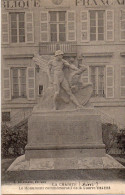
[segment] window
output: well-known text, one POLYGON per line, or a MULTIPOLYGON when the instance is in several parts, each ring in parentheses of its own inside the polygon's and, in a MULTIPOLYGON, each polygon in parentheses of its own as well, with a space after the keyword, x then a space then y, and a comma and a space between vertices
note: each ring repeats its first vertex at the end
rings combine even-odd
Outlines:
POLYGON ((105 10, 82 10, 81 13, 81 42, 98 41, 114 41, 114 10, 107 9, 105 10))
POLYGON ((18 43, 25 42, 25 14, 23 13, 11 13, 10 16, 11 34, 11 42, 14 43, 18 43))
POLYGON ((96 11, 92 10, 94 11, 90 11, 90 41, 103 41, 104 39, 104 11, 96 11))
POLYGON ((120 92, 121 98, 125 98, 125 66, 121 66, 120 75, 120 92))
POLYGON ((62 42, 66 41, 66 27, 65 16, 66 18, 65 12, 61 11, 59 12, 50 12, 50 40, 54 42, 57 42, 62 41, 62 42))
POLYGON ((13 43, 34 43, 34 21, 33 12, 29 11, 24 12, 26 13, 20 12, 10 12, 10 14, 7 10, 7 12, 2 13, 2 44, 9 44, 10 42, 13 43))
POLYGON ((105 87, 105 78, 104 80, 105 76, 105 71, 103 70, 105 70, 104 66, 100 66, 96 67, 94 66, 90 66, 90 82, 92 82, 93 86, 93 96, 105 97, 103 96, 105 96, 105 92, 104 87, 105 89, 104 85, 105 87))
POLYGON ((26 97, 26 69, 24 68, 19 68, 21 69, 17 68, 13 68, 12 71, 12 94, 13 98, 24 97, 26 97))
POLYGON ((43 85, 39 85, 39 95, 42 95, 43 89, 43 85))
POLYGON ((2 121, 5 122, 10 121, 10 112, 2 112, 2 121))
POLYGON ((125 41, 125 10, 121 10, 120 24, 120 32, 121 42, 122 40, 125 41))

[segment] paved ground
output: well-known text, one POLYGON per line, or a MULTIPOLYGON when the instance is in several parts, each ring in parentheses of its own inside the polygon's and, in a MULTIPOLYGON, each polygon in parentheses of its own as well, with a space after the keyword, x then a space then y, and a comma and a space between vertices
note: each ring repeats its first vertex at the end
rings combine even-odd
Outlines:
MULTIPOLYGON (((61 171, 63 170, 41 171, 28 171, 10 172, 6 172, 6 171, 9 166, 15 159, 13 158, 9 159, 3 159, 2 162, 2 183, 17 182, 29 182, 33 180, 106 180, 114 180, 121 181, 125 180, 125 170, 122 169, 116 170, 117 169, 107 170, 66 170, 61 171)), ((115 159, 125 166, 125 160, 124 156, 115 156, 115 159)))

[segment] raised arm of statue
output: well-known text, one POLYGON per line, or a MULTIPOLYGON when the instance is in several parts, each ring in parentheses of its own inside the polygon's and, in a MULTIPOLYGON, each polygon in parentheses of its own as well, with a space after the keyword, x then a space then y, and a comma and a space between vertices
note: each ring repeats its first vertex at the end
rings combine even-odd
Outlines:
POLYGON ((82 71, 83 72, 87 70, 87 66, 86 65, 80 64, 79 67, 82 71))
POLYGON ((73 70, 78 71, 79 70, 75 65, 71 64, 69 64, 65 59, 64 61, 64 66, 65 66, 73 70))

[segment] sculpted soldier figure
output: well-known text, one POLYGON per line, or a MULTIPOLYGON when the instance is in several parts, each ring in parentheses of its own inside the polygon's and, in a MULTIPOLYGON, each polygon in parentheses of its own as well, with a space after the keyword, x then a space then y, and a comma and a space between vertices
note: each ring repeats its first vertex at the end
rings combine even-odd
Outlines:
POLYGON ((60 87, 62 87, 69 96, 70 100, 79 108, 83 107, 82 106, 82 104, 81 106, 74 95, 73 95, 71 90, 69 84, 64 75, 64 70, 63 72, 64 67, 66 67, 76 71, 80 70, 79 69, 73 65, 69 64, 66 60, 62 59, 63 58, 63 54, 64 54, 61 50, 57 50, 55 53, 55 59, 54 59, 50 61, 49 60, 48 67, 48 75, 50 83, 52 83, 54 86, 55 93, 54 96, 55 110, 56 108, 56 100, 60 92, 60 87), (54 75, 53 76, 53 82, 52 80, 51 71, 52 71, 54 75))
POLYGON ((82 82, 82 76, 83 72, 87 69, 85 65, 80 64, 78 69, 74 64, 74 60, 72 59, 71 58, 69 63, 65 60, 63 58, 64 53, 60 50, 59 50, 55 52, 55 56, 54 57, 49 55, 40 55, 36 53, 35 52, 33 60, 36 65, 38 65, 41 71, 39 71, 45 73, 45 75, 48 75, 48 79, 47 83, 49 83, 48 87, 44 89, 44 92, 42 97, 41 97, 37 106, 37 109, 59 110, 68 109, 82 108, 86 105, 90 98, 93 90, 92 88, 92 84, 91 83, 85 84, 82 82))

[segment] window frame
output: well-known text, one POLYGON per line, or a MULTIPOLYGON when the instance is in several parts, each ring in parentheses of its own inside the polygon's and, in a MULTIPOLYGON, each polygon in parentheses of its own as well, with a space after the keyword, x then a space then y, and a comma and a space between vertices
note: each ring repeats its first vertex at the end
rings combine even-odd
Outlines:
POLYGON ((40 84, 38 86, 38 96, 42 96, 44 90, 44 86, 40 84), (42 88, 42 89, 41 91, 40 88, 41 86, 42 88), (40 95, 40 90, 41 92, 41 93, 40 95))
POLYGON ((120 67, 120 98, 123 99, 125 98, 125 96, 123 96, 121 95, 121 91, 122 89, 121 88, 124 88, 125 90, 125 84, 123 87, 121 84, 121 79, 124 78, 125 78, 125 76, 122 76, 121 71, 122 68, 125 68, 125 65, 121 65, 120 67))
POLYGON ((106 96, 106 66, 104 65, 89 65, 89 81, 93 84, 91 80, 91 75, 92 77, 91 71, 91 67, 94 67, 96 72, 95 77, 97 87, 95 95, 92 95, 93 98, 99 97, 100 98, 105 98, 106 96), (104 94, 103 95, 99 95, 99 68, 102 67, 104 68, 104 94))
POLYGON ((11 97, 12 95, 12 99, 21 98, 27 98, 27 68, 25 67, 12 67, 11 70, 11 80, 12 78, 11 85, 11 95, 12 93, 11 97), (16 98, 14 95, 14 90, 13 92, 14 87, 13 86, 13 69, 17 69, 18 71, 18 86, 19 90, 18 95, 16 98), (20 75, 21 75, 20 71, 21 69, 25 69, 25 74, 26 82, 25 86, 26 84, 26 95, 25 96, 21 96, 21 81, 20 77, 21 79, 20 75))
POLYGON ((9 34, 10 43, 13 44, 22 44, 26 43, 26 21, 25 19, 26 15, 25 17, 26 13, 25 12, 19 11, 17 12, 9 12, 9 23, 10 27, 9 34), (12 38, 11 27, 11 14, 15 14, 14 13, 16 14, 17 28, 17 42, 12 42, 12 38), (20 37, 19 32, 19 14, 22 14, 20 13, 24 13, 24 31, 25 41, 24 42, 20 42, 19 39, 19 35, 20 37))
POLYGON ((62 42, 62 43, 66 42, 66 36, 67 32, 66 27, 67 29, 66 24, 66 11, 49 11, 49 33, 50 31, 49 36, 49 41, 54 42, 62 42), (57 41, 52 41, 51 38, 51 29, 50 25, 52 24, 56 24, 57 28, 57 41), (64 31, 65 35, 65 41, 60 41, 59 38, 60 33, 59 29, 59 25, 61 24, 64 24, 65 26, 65 33, 64 31), (57 21, 50 21, 50 16, 51 18, 50 13, 52 12, 56 12, 56 15, 57 21), (65 14, 65 21, 59 21, 59 12, 64 12, 65 14))
POLYGON ((121 33, 124 32, 125 32, 125 28, 123 31, 121 27, 121 22, 124 21, 125 21, 125 19, 122 19, 122 12, 125 12, 125 9, 120 9, 120 15, 119 20, 120 24, 119 22, 120 26, 120 41, 125 41, 125 39, 122 39, 121 33))
POLYGON ((88 10, 89 16, 89 29, 88 27, 89 31, 89 41, 92 43, 99 42, 97 43, 104 42, 106 41, 106 10, 103 9, 99 10, 101 9, 92 10, 94 9, 90 9, 88 10), (97 39, 98 35, 98 13, 99 11, 103 11, 104 13, 103 12, 104 16, 103 14, 104 26, 103 25, 104 28, 104 39, 103 40, 99 40, 97 39), (91 34, 90 27, 91 27, 90 24, 90 13, 91 11, 95 11, 96 13, 96 40, 91 40, 90 35, 91 34))

